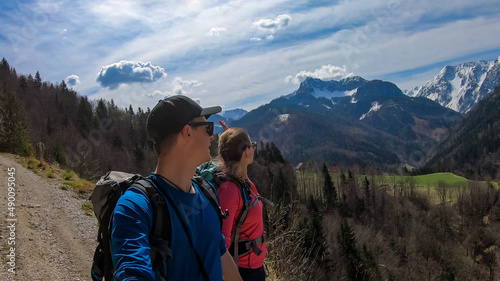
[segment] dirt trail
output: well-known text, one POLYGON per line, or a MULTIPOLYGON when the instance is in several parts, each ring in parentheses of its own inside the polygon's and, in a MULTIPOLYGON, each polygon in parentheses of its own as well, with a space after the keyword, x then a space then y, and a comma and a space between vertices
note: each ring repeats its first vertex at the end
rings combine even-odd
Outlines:
POLYGON ((2 154, 0 158, 0 213, 1 217, 0 242, 1 257, 0 280, 41 280, 45 281, 62 280, 91 280, 89 273, 94 250, 96 245, 95 238, 97 231, 96 221, 94 217, 86 216, 81 207, 87 200, 79 198, 75 193, 58 188, 62 182, 49 183, 37 175, 18 164, 14 156, 2 154), (15 201, 14 217, 18 221, 9 221, 8 196, 9 168, 15 168, 15 201), (15 274, 8 272, 10 265, 8 265, 10 248, 9 239, 12 235, 11 230, 7 227, 15 222, 15 274))

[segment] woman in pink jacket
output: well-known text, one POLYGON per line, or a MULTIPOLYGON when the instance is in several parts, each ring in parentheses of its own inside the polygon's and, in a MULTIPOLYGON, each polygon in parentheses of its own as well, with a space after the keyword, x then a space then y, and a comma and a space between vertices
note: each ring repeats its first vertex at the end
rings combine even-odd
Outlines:
POLYGON ((235 259, 236 264, 238 265, 241 276, 244 281, 265 280, 266 276, 263 263, 267 253, 265 238, 263 219, 263 205, 259 198, 258 192, 255 186, 248 177, 247 172, 248 165, 252 163, 257 144, 251 141, 248 135, 244 130, 237 128, 229 128, 220 136, 219 143, 219 154, 221 158, 224 172, 229 180, 225 181, 220 187, 218 191, 222 210, 229 210, 229 216, 224 221, 222 231, 226 239, 226 245, 235 259))

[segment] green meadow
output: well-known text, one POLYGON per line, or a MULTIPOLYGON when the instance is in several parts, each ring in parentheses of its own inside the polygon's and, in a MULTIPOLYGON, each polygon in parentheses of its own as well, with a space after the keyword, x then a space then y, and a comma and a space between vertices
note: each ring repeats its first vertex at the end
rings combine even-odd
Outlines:
MULTIPOLYGON (((398 188, 401 186, 414 186, 417 192, 427 194, 433 202, 438 202, 443 189, 448 190, 447 197, 453 202, 457 194, 458 190, 475 186, 487 186, 491 184, 498 190, 498 181, 493 181, 489 182, 483 181, 478 182, 472 181, 452 173, 434 173, 425 175, 413 176, 385 175, 353 175, 360 184, 366 178, 371 182, 381 186, 386 186, 390 188, 398 188)), ((303 172, 297 172, 297 189, 302 196, 307 196, 311 194, 316 197, 322 196, 323 176, 321 172, 303 172)), ((337 188, 340 184, 341 175, 338 173, 331 173, 332 180, 337 188)))
MULTIPOLYGON (((425 175, 413 176, 385 175, 354 175, 358 181, 362 181, 366 177, 370 180, 375 179, 376 182, 380 184, 384 184, 398 183, 405 180, 414 180, 416 185, 422 187, 439 187, 440 183, 444 183, 447 187, 458 187, 467 186, 470 180, 452 173, 434 173, 425 175)), ((297 178, 299 181, 304 180, 321 179, 323 175, 319 172, 297 172, 297 178)), ((340 179, 340 174, 336 173, 330 173, 335 183, 340 179)), ((492 181, 490 182, 494 187, 498 188, 498 181, 492 181)), ((479 183, 489 183, 483 181, 479 183)))
POLYGON ((455 186, 463 184, 468 184, 469 180, 463 177, 456 175, 452 173, 435 173, 433 174, 421 175, 412 177, 415 181, 417 185, 429 187, 438 187, 440 182, 443 182, 449 186, 455 186))

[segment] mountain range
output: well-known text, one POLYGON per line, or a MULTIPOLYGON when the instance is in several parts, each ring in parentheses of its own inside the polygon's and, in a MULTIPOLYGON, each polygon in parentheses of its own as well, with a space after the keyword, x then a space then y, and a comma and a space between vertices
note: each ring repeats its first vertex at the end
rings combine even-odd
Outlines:
POLYGON ((407 96, 393 83, 377 80, 368 81, 358 76, 354 76, 338 81, 324 81, 312 78, 308 78, 302 82, 299 88, 291 94, 278 98, 248 113, 239 120, 235 121, 230 125, 246 128, 252 139, 261 139, 274 142, 280 149, 285 157, 293 162, 300 162, 312 159, 326 163, 367 166, 397 166, 403 163, 418 165, 423 161, 429 146, 433 145, 452 124, 461 118, 460 114, 425 98, 407 96))
MULTIPOLYGON (((465 157, 463 151, 473 151, 475 136, 482 137, 497 133, 491 129, 496 115, 475 117, 464 123, 456 123, 464 117, 461 113, 443 106, 427 97, 405 95, 394 83, 377 80, 367 80, 357 75, 338 81, 324 81, 312 78, 305 79, 296 90, 248 112, 241 109, 228 110, 208 118, 213 121, 222 120, 230 126, 241 127, 247 130, 253 140, 276 143, 285 158, 295 164, 312 160, 321 163, 378 168, 384 171, 408 165, 420 168, 430 156, 434 158, 425 165, 431 169, 456 169, 462 161, 472 168, 485 161, 474 162, 465 157), (458 138, 452 136, 462 129, 477 133, 458 138), (462 144, 467 144, 466 149, 449 150, 462 144), (446 155, 456 151, 460 152, 447 161, 446 155), (457 139, 451 144, 442 144, 449 139, 457 139), (438 142, 442 145, 438 150, 432 150, 438 142), (449 163, 459 163, 454 167, 443 165, 449 163), (477 132, 474 127, 486 129, 477 132), (451 127, 453 133, 447 134, 451 127)), ((93 146, 84 156, 98 164, 93 170, 81 165, 82 172, 93 174, 111 168, 125 170, 125 163, 130 163, 147 171, 151 169, 143 163, 154 156, 148 145, 146 131, 142 130, 149 111, 138 109, 136 114, 131 108, 122 112, 112 101, 101 100, 93 104, 67 87, 63 82, 57 85, 42 81, 38 72, 35 77, 20 75, 3 59, 0 65, 0 81, 6 85, 1 90, 3 108, 16 108, 15 113, 0 118, 0 129, 5 131, 9 124, 17 125, 8 131, 25 141, 19 141, 0 135, 0 149, 28 154, 35 149, 28 144, 46 143, 46 149, 37 146, 38 153, 62 163, 82 163, 75 145, 87 141, 91 132, 100 131, 97 141, 100 145, 93 146), (112 127, 102 127, 101 120, 111 121, 112 127), (112 155, 118 155, 124 159, 105 160, 112 155)), ((488 96, 486 89, 499 81, 498 61, 492 62, 467 63, 456 67, 446 67, 435 81, 441 80, 442 85, 447 85, 452 74, 470 84, 463 89, 477 88, 482 95, 488 96), (470 74, 466 80, 464 73, 470 74)), ((467 115, 485 110, 474 111, 475 103, 458 103, 464 108, 472 106, 467 115)), ((444 86, 442 95, 461 92, 444 86)), ((500 105, 487 98, 493 107, 485 111, 498 111, 500 105)), ((489 147, 491 138, 487 138, 478 149, 489 147)), ((222 127, 216 122, 216 133, 222 132, 222 127)), ((495 150, 488 151, 486 158, 496 154, 495 150)), ((489 175, 496 171, 489 165, 489 175)), ((460 102, 469 100, 462 98, 460 102)))
POLYGON ((500 84, 500 57, 494 61, 485 61, 469 62, 453 66, 445 66, 433 79, 428 81, 423 85, 404 92, 408 95, 414 97, 425 97, 435 101, 444 106, 461 113, 466 113, 472 109, 478 102, 488 95, 492 93, 495 87, 500 84))
POLYGON ((464 63, 456 66, 446 66, 431 80, 422 85, 404 93, 393 83, 376 80, 369 81, 359 76, 350 77, 337 81, 325 81, 313 78, 306 78, 296 91, 276 99, 249 112, 239 119, 228 120, 229 125, 246 128, 252 138, 275 142, 282 151, 285 157, 293 162, 300 162, 312 159, 326 163, 368 166, 372 165, 395 166, 406 164, 421 167, 434 146, 447 137, 449 128, 480 101, 492 93, 495 87, 500 84, 500 57, 494 61, 481 61, 464 63))
POLYGON ((235 108, 237 109, 228 110, 224 110, 220 115, 225 118, 231 120, 238 120, 242 118, 248 111, 245 110, 240 108, 235 108))
POLYGON ((229 125, 233 122, 240 119, 246 114, 248 113, 247 111, 243 109, 237 108, 238 109, 226 110, 225 110, 217 114, 215 114, 209 117, 208 120, 214 122, 214 130, 215 134, 219 134, 223 132, 223 128, 222 127, 218 122, 219 121, 223 121, 227 124, 229 125))

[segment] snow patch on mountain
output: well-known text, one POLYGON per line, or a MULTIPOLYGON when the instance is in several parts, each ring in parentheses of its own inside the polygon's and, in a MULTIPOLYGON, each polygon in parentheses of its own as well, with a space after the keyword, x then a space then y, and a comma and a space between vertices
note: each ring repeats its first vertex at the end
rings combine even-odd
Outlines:
POLYGON ((278 115, 275 120, 275 123, 278 124, 285 122, 289 119, 290 115, 291 114, 280 114, 282 115, 278 115))
POLYGON ((362 120, 368 116, 371 112, 375 112, 379 110, 380 109, 382 105, 380 104, 376 101, 374 101, 373 103, 372 101, 372 106, 367 113, 363 114, 359 119, 360 120, 362 120))
POLYGON ((346 91, 345 94, 345 96, 354 96, 357 92, 358 88, 355 89, 350 91, 346 91))
POLYGON ((347 91, 330 91, 323 89, 314 89, 314 93, 313 91, 312 94, 315 98, 324 97, 328 99, 339 97, 351 96, 355 94, 357 91, 357 87, 356 89, 347 91))

